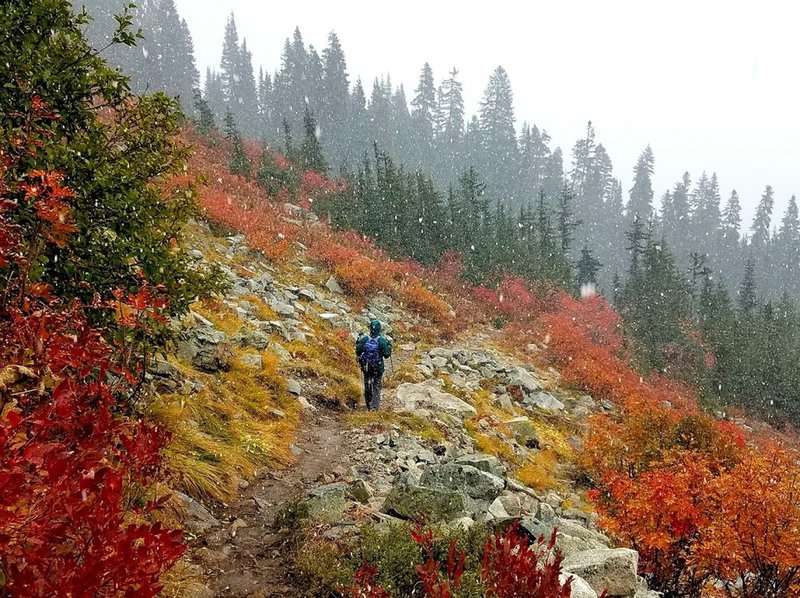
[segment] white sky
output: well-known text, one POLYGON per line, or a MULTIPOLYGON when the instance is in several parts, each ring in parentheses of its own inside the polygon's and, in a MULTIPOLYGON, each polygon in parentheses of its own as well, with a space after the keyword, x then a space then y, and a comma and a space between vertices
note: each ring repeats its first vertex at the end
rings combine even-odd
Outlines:
POLYGON ((547 130, 564 152, 568 168, 573 143, 583 135, 586 122, 592 119, 599 142, 605 144, 626 192, 632 184, 632 169, 639 154, 649 142, 655 154, 654 186, 657 198, 688 169, 695 181, 703 170, 719 174, 723 204, 734 187, 742 198, 746 227, 766 183, 774 187, 777 200, 773 223, 777 223, 791 193, 800 194, 800 117, 798 110, 800 83, 800 3, 791 1, 689 0, 577 0, 462 2, 440 0, 389 2, 354 0, 293 0, 281 3, 244 0, 177 0, 178 9, 191 28, 201 75, 207 66, 218 66, 226 17, 233 10, 239 31, 253 53, 255 69, 262 65, 271 72, 278 68, 284 40, 299 26, 305 40, 322 52, 330 30, 337 31, 345 51, 351 83, 360 75, 368 95, 374 77, 389 72, 395 85, 403 82, 410 101, 423 63, 431 62, 437 82, 454 66, 459 69, 469 115, 475 111, 492 70, 500 63, 510 73, 518 126, 525 120, 547 130))

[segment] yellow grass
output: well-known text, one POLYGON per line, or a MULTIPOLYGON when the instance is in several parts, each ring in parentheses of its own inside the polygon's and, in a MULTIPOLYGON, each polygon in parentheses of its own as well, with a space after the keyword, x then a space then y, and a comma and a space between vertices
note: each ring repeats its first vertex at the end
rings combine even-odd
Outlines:
POLYGON ((291 456, 288 447, 299 418, 299 407, 285 390, 285 382, 277 371, 277 359, 272 353, 263 352, 264 368, 259 372, 234 362, 231 371, 215 376, 198 376, 206 387, 194 395, 168 395, 159 397, 151 406, 152 417, 171 431, 173 437, 165 452, 167 468, 174 487, 196 497, 227 501, 236 497, 239 479, 250 479, 261 465, 278 466, 290 462, 291 456), (278 410, 286 416, 281 418, 278 410))

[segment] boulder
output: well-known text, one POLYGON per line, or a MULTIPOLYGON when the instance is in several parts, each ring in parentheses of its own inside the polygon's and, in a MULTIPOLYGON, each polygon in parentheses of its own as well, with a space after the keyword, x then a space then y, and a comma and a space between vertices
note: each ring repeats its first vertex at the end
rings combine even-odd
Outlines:
POLYGON ((465 497, 459 492, 451 490, 429 488, 421 486, 401 485, 396 485, 387 496, 381 512, 406 520, 418 520, 421 516, 430 522, 449 521, 466 515, 465 497))
POLYGON ((344 292, 342 288, 339 284, 335 277, 332 276, 326 281, 325 286, 326 288, 333 293, 339 294, 343 294, 344 292))
POLYGON ((257 353, 248 353, 240 356, 240 361, 243 365, 260 370, 263 368, 263 359, 261 355, 257 353))
POLYGON ((353 482, 348 491, 349 496, 360 503, 367 504, 374 494, 374 491, 368 483, 362 479, 358 479, 353 482))
POLYGON ((458 456, 453 462, 464 465, 469 465, 475 468, 501 478, 506 478, 506 468, 497 458, 492 455, 481 453, 476 453, 458 456))
POLYGON ((459 491, 474 499, 492 501, 500 495, 506 486, 503 479, 490 473, 480 470, 475 467, 451 462, 438 465, 431 465, 426 468, 420 480, 421 485, 433 488, 459 491))
POLYGON ((288 392, 296 396, 302 395, 302 387, 300 383, 295 379, 290 379, 286 380, 287 388, 288 392))
POLYGON ((338 482, 318 487, 309 492, 310 497, 306 504, 307 504, 309 516, 314 519, 328 521, 332 521, 338 519, 347 507, 349 489, 348 485, 342 482, 338 482))
POLYGON ((269 336, 262 330, 243 330, 233 340, 242 347, 249 347, 258 350, 266 349, 269 345, 269 336))
POLYGON ((597 598, 598 596, 597 592, 583 579, 579 576, 566 574, 562 573, 560 576, 560 580, 563 585, 570 577, 572 579, 571 586, 570 598, 597 598))
POLYGON ((539 438, 538 433, 535 427, 528 417, 524 416, 520 416, 503 422, 504 425, 510 429, 515 439, 522 445, 528 448, 535 449, 539 447, 539 438))
POLYGON ((612 549, 604 548, 580 552, 566 557, 562 564, 562 568, 565 573, 577 575, 585 580, 597 593, 608 592, 609 598, 616 597, 627 597, 635 595, 639 587, 637 575, 638 559, 638 553, 633 550, 622 548, 612 549))
POLYGON ((531 408, 537 408, 552 412, 560 412, 564 410, 564 404, 549 393, 543 392, 534 392, 523 401, 523 404, 531 408))
POLYGON ((477 416, 477 411, 473 406, 452 395, 441 390, 438 381, 427 381, 422 383, 403 383, 397 387, 394 409, 401 411, 417 411, 422 410, 443 412, 457 417, 461 419, 467 419, 477 416))
POLYGON ((177 346, 176 354, 181 358, 190 361, 193 366, 200 370, 211 373, 221 370, 226 371, 230 368, 230 363, 233 353, 226 334, 210 325, 206 320, 183 332, 177 346))
POLYGON ((175 490, 176 497, 184 504, 186 511, 186 516, 184 520, 184 526, 186 530, 195 535, 203 534, 213 528, 221 526, 221 522, 212 515, 202 504, 185 494, 175 490))
POLYGON ((527 370, 522 367, 518 366, 511 369, 507 375, 507 386, 516 387, 520 388, 524 393, 533 393, 542 389, 541 383, 527 370))

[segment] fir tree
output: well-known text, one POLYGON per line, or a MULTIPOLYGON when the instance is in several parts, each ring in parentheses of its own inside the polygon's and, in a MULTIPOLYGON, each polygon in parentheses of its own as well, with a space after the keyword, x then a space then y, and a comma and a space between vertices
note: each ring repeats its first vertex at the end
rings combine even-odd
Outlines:
POLYGON ((584 246, 581 250, 580 257, 576 265, 576 281, 579 289, 583 289, 586 285, 596 285, 597 281, 597 275, 602 267, 602 263, 594 257, 593 253, 588 247, 584 246))
POLYGON ((637 215, 641 220, 649 220, 653 211, 653 205, 652 203, 654 195, 651 179, 653 172, 654 159, 652 151, 649 144, 640 156, 634 169, 634 184, 630 191, 630 197, 627 209, 627 213, 629 220, 633 221, 637 215))
POLYGON ((213 114, 207 102, 203 97, 199 89, 195 89, 194 96, 195 112, 197 115, 197 128, 199 133, 204 136, 208 137, 216 128, 213 114))
POLYGON ((225 132, 226 138, 231 142, 231 156, 229 162, 229 170, 234 174, 247 178, 251 175, 251 165, 245 150, 241 136, 236 126, 235 118, 232 112, 228 110, 225 116, 225 132))
POLYGON ((304 122, 305 136, 299 151, 299 162, 302 167, 308 169, 324 174, 328 171, 328 166, 323 155, 321 147, 318 139, 317 124, 312 114, 306 106, 304 117, 304 122))
POLYGON ((501 67, 497 67, 491 76, 480 106, 481 151, 479 164, 487 175, 487 186, 492 196, 513 202, 514 196, 513 182, 518 171, 518 153, 511 85, 507 72, 501 67))

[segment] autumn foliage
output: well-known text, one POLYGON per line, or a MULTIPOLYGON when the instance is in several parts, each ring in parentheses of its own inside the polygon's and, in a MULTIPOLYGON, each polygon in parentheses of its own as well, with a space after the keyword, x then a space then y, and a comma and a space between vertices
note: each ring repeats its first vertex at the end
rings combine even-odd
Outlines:
POLYGON ((182 534, 152 522, 148 515, 162 502, 151 497, 146 487, 159 474, 160 450, 168 439, 159 429, 121 415, 138 377, 138 365, 125 340, 162 316, 168 305, 159 292, 144 285, 138 294, 119 293, 116 302, 96 300, 90 308, 119 314, 119 330, 112 342, 86 320, 86 307, 76 300, 62 302, 46 282, 36 278, 37 261, 49 245, 66 246, 73 229, 70 201, 75 195, 64 185, 61 173, 40 171, 18 174, 20 160, 29 158, 40 148, 30 135, 33 127, 13 138, 9 146, 0 148, 0 267, 4 284, 0 302, 0 588, 14 596, 154 596, 160 591, 159 576, 176 562, 184 550, 182 534))

